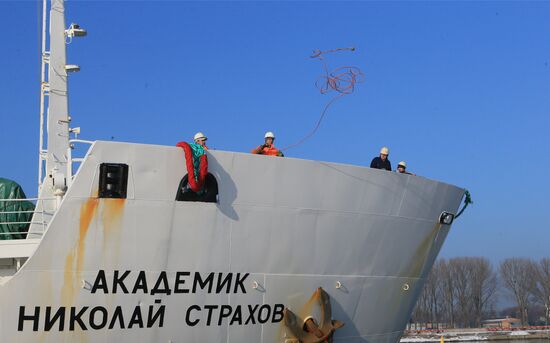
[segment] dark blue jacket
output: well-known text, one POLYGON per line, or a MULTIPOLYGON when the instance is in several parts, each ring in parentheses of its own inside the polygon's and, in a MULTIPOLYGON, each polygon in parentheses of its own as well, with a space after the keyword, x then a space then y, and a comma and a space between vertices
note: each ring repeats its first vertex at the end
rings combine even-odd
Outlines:
POLYGON ((391 162, 387 158, 384 162, 380 157, 375 157, 372 161, 370 167, 373 168, 380 169, 384 169, 390 171, 392 170, 391 166, 391 162))

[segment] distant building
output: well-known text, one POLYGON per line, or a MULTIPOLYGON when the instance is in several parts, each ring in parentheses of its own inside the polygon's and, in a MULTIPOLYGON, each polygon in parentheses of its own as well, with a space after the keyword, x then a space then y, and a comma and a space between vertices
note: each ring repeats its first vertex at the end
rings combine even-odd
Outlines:
POLYGON ((496 319, 492 319, 486 320, 482 322, 482 326, 485 328, 494 328, 509 329, 516 328, 521 326, 521 320, 516 318, 512 318, 506 317, 508 318, 496 319))
POLYGON ((431 330, 444 330, 450 328, 450 324, 446 323, 425 323, 409 322, 406 326, 406 330, 409 331, 431 330))

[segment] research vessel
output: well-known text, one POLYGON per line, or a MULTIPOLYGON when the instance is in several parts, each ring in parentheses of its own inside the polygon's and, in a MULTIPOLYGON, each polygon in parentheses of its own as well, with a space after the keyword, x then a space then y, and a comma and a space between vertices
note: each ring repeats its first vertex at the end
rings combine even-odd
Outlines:
POLYGON ((448 233, 465 192, 463 188, 417 176, 336 163, 219 151, 207 151, 208 171, 204 194, 189 198, 184 194, 187 175, 185 151, 177 147, 107 141, 86 141, 75 138, 68 110, 68 75, 80 67, 66 64, 66 41, 86 35, 86 30, 75 24, 66 27, 64 0, 43 1, 43 36, 40 123, 39 195, 26 239, 0 240, 0 342, 272 342, 276 343, 345 342, 398 343, 429 271, 448 233), (74 144, 90 145, 83 159, 72 156, 74 144))

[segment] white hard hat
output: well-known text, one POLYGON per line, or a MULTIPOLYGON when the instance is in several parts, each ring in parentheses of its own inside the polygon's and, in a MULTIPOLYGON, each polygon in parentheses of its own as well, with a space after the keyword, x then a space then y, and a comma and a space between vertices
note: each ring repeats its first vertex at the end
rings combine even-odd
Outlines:
POLYGON ((380 155, 381 154, 389 155, 389 149, 386 147, 382 147, 380 151, 380 155))
POLYGON ((194 140, 196 141, 200 139, 208 140, 207 139, 207 137, 201 132, 197 132, 194 136, 194 140))
POLYGON ((402 167, 406 168, 406 162, 404 161, 402 161, 398 163, 398 166, 402 166, 402 167))
POLYGON ((275 136, 274 133, 270 131, 268 131, 267 133, 266 131, 264 138, 273 138, 274 140, 275 136))

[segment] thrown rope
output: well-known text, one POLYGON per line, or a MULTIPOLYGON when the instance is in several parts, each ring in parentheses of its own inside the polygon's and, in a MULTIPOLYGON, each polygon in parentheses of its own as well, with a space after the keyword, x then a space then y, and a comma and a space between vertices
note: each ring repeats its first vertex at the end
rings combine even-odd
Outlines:
MULTIPOLYGON (((354 92, 356 84, 364 82, 364 75, 359 68, 352 66, 346 66, 337 68, 330 72, 329 71, 326 62, 323 62, 325 73, 316 80, 315 85, 321 94, 325 94, 334 91, 338 93, 325 105, 315 126, 310 132, 297 142, 282 149, 284 151, 300 145, 316 133, 320 126, 328 110, 333 103, 344 96, 354 92)), ((325 51, 315 50, 310 57, 324 60, 323 54, 346 50, 355 51, 354 47, 350 48, 339 48, 325 51)))
POLYGON ((316 58, 323 59, 323 56, 321 55, 325 54, 340 51, 346 51, 344 50, 353 51, 351 52, 355 51, 355 47, 348 47, 346 48, 339 48, 323 51, 322 51, 318 49, 313 51, 313 55, 310 56, 310 58, 316 58))

